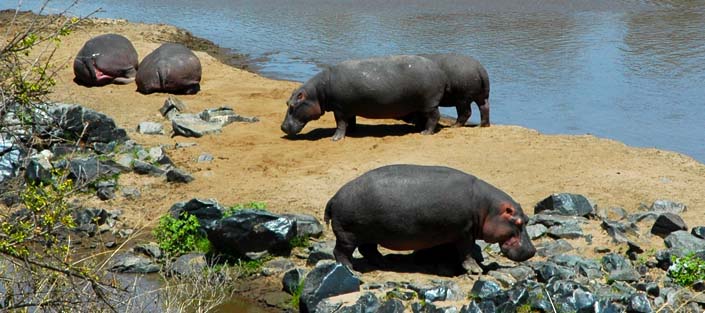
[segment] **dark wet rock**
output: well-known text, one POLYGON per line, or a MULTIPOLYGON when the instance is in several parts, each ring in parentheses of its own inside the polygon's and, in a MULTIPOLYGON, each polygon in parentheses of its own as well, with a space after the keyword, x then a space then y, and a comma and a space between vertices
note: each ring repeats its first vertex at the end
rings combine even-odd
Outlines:
POLYGON ((137 127, 137 132, 141 134, 158 135, 163 135, 164 133, 164 128, 162 124, 161 123, 149 122, 140 122, 137 127))
POLYGON ((112 141, 108 143, 98 142, 93 143, 93 149, 97 154, 106 155, 110 154, 114 152, 119 143, 115 141, 112 141))
POLYGON ((563 239, 559 239, 554 241, 541 243, 536 246, 538 255, 548 257, 556 255, 565 253, 574 250, 573 246, 570 243, 563 239))
POLYGON ((558 215, 552 214, 541 213, 537 214, 529 218, 529 225, 540 224, 549 227, 560 225, 574 224, 579 223, 587 223, 587 219, 583 217, 573 216, 568 216, 558 215))
POLYGON ((697 237, 701 239, 705 239, 705 226, 697 226, 692 228, 691 233, 692 235, 697 237))
POLYGON ((579 225, 577 223, 573 224, 557 225, 549 228, 547 232, 550 237, 557 238, 563 238, 572 239, 579 238, 584 236, 583 232, 579 225))
POLYGON ((470 292, 473 298, 485 300, 486 299, 491 299, 495 297, 501 290, 500 286, 495 282, 482 279, 478 279, 474 284, 470 292))
POLYGON ((626 311, 626 309, 623 305, 619 303, 615 303, 609 300, 599 300, 595 305, 594 313, 621 313, 626 311))
POLYGON ((231 108, 227 107, 222 107, 214 109, 208 109, 201 112, 198 116, 203 120, 209 122, 217 123, 224 127, 234 122, 240 122, 251 123, 260 121, 257 117, 246 117, 236 114, 231 108))
MULTIPOLYGON (((350 299, 341 299, 341 297, 332 297, 324 299, 317 304, 315 311, 317 313, 331 313, 335 312, 344 313, 376 313, 380 305, 380 301, 372 292, 359 293, 359 296, 352 304, 350 299)), ((345 298, 351 297, 353 295, 346 295, 345 298)))
POLYGON ((695 282, 690 286, 695 292, 701 292, 705 291, 705 281, 701 280, 699 280, 695 282))
POLYGON ((591 279, 598 278, 602 276, 601 267, 600 263, 594 260, 588 259, 573 255, 564 254, 554 256, 548 259, 558 265, 563 266, 567 268, 572 268, 577 274, 591 279))
POLYGON ((198 156, 197 161, 199 163, 203 163, 210 162, 214 160, 214 158, 211 154, 205 153, 202 154, 198 156))
POLYGON ((199 275, 203 275, 203 271, 208 267, 208 264, 205 255, 202 253, 190 253, 178 257, 170 267, 168 271, 172 275, 182 276, 183 277, 199 275))
POLYGON ((185 103, 184 103, 179 99, 173 96, 169 96, 165 101, 163 105, 159 110, 162 116, 169 119, 181 112, 185 111, 187 107, 185 103))
POLYGON ((661 250, 657 251, 654 255, 655 258, 657 263, 656 266, 657 267, 665 271, 666 270, 672 265, 671 256, 674 255, 672 250, 670 249, 666 249, 668 250, 661 250))
POLYGON ((125 186, 120 189, 121 192, 123 197, 130 200, 134 200, 137 199, 141 197, 141 193, 139 189, 137 187, 125 186))
POLYGON ((78 226, 90 224, 99 225, 105 223, 109 215, 108 211, 104 209, 100 208, 83 208, 77 209, 73 212, 74 223, 78 226))
POLYGON ((627 309, 629 312, 640 313, 648 313, 653 312, 649 299, 646 294, 642 293, 635 293, 629 300, 627 309))
POLYGON ((188 183, 194 180, 194 177, 189 173, 183 170, 175 168, 168 170, 166 174, 167 180, 168 182, 181 183, 188 183))
POLYGON ((116 126, 114 120, 104 114, 76 105, 59 104, 51 108, 55 120, 63 131, 62 137, 73 140, 80 138, 88 144, 96 142, 108 143, 114 141, 119 142, 123 142, 129 139, 125 130, 116 126))
POLYGON ((641 282, 634 284, 634 286, 637 290, 646 292, 649 296, 654 297, 658 297, 660 294, 660 289, 658 284, 654 282, 641 282))
POLYGON ((335 260, 335 258, 333 254, 333 248, 331 247, 323 247, 325 248, 314 249, 310 252, 307 258, 306 265, 308 266, 312 266, 318 263, 319 261, 324 260, 335 260))
POLYGON ((533 225, 528 225, 526 228, 527 234, 529 235, 530 239, 534 240, 539 238, 546 234, 546 233, 548 229, 547 227, 541 224, 531 224, 533 225))
POLYGON ((161 249, 157 243, 151 242, 149 243, 139 244, 134 247, 133 249, 135 253, 140 253, 150 257, 158 259, 162 257, 163 254, 161 249))
POLYGON ((674 250, 683 251, 694 251, 705 250, 705 239, 702 239, 695 236, 686 231, 675 231, 668 235, 664 240, 665 246, 674 250))
POLYGON ((52 172, 53 167, 50 161, 50 157, 40 154, 31 158, 26 166, 24 176, 27 182, 30 182, 36 184, 42 183, 47 184, 51 182, 52 178, 52 172))
POLYGON ((206 229, 212 228, 214 223, 222 218, 224 209, 215 199, 201 199, 195 198, 185 202, 179 202, 174 204, 169 210, 169 214, 174 218, 178 218, 183 214, 187 214, 194 215, 199 220, 199 224, 206 229))
POLYGON ((347 267, 339 263, 329 262, 321 262, 307 275, 304 284, 303 290, 301 295, 299 308, 301 313, 314 312, 314 311, 319 302, 324 299, 338 295, 360 291, 360 282, 347 267))
POLYGON ((439 283, 432 286, 418 285, 410 285, 409 288, 413 290, 417 293, 420 298, 430 302, 443 301, 453 301, 465 299, 465 296, 463 292, 457 284, 451 281, 444 281, 439 283))
POLYGON ((392 298, 385 301, 381 304, 376 313, 401 313, 405 312, 405 309, 404 304, 401 300, 392 298))
POLYGON ((535 273, 533 269, 527 266, 521 265, 512 267, 504 268, 497 270, 500 272, 504 272, 509 274, 517 281, 522 281, 535 278, 535 273))
POLYGON ((651 229, 651 234, 653 234, 663 238, 667 236, 671 233, 675 231, 683 230, 687 230, 687 226, 680 216, 672 213, 661 213, 651 229))
POLYGON ((215 249, 221 252, 229 254, 235 257, 243 257, 249 252, 256 252, 267 251, 272 254, 277 255, 287 255, 292 251, 289 243, 296 233, 296 224, 292 221, 284 217, 260 210, 245 209, 236 212, 231 216, 215 221, 212 228, 208 232, 208 237, 215 249))
POLYGON ((282 216, 294 221, 296 223, 297 231, 296 236, 301 237, 319 237, 323 232, 323 227, 321 223, 313 216, 306 214, 283 214, 282 216))
POLYGON ((548 282, 551 278, 560 279, 569 279, 574 277, 577 273, 572 269, 568 267, 558 265, 552 262, 539 262, 539 266, 536 268, 536 272, 538 281, 543 282, 548 282))
POLYGON ((101 161, 96 156, 91 156, 86 158, 75 158, 70 160, 67 165, 65 162, 60 162, 55 165, 58 167, 63 167, 68 166, 69 171, 69 175, 68 177, 78 184, 90 183, 101 177, 106 177, 130 171, 126 168, 119 164, 111 160, 101 161))
POLYGON ((300 285, 302 289, 303 288, 302 284, 304 280, 306 274, 306 270, 302 268, 294 268, 285 272, 282 279, 283 291, 284 291, 290 294, 295 294, 300 285))
POLYGON ((165 172, 164 170, 150 163, 138 160, 134 160, 133 165, 133 171, 138 174, 144 175, 159 176, 163 175, 165 172))
POLYGON ((598 217, 603 220, 607 220, 618 221, 626 218, 628 214, 625 209, 624 209, 620 207, 610 207, 612 208, 603 209, 599 209, 597 213, 598 217))
POLYGON ((108 270, 112 272, 127 273, 151 273, 158 272, 160 268, 159 265, 155 264, 151 259, 145 256, 139 255, 135 255, 131 253, 121 253, 112 258, 108 270))
POLYGON ((262 271, 263 276, 271 276, 291 269, 295 267, 295 264, 291 260, 284 258, 279 257, 266 262, 263 264, 262 271))
POLYGON ((653 202, 649 209, 650 211, 661 212, 666 212, 674 214, 679 214, 683 212, 687 211, 687 207, 685 204, 668 200, 661 199, 653 202))
POLYGON ((553 214, 569 216, 581 216, 586 217, 594 214, 593 206, 585 196, 577 194, 563 193, 553 194, 540 202, 535 206, 534 213, 535 214, 542 212, 545 214, 553 214))
POLYGON ((601 221, 601 228, 604 229, 613 240, 614 243, 625 243, 631 240, 629 239, 638 236, 638 230, 637 226, 632 223, 626 225, 622 223, 614 221, 606 220, 601 221))

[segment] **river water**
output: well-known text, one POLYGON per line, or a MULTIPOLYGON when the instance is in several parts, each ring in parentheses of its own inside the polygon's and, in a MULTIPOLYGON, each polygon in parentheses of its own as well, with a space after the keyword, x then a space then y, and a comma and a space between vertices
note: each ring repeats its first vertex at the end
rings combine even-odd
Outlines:
MULTIPOLYGON (((292 1, 274 0, 245 1, 239 0, 92 0, 79 3, 71 12, 80 16, 102 7, 98 17, 125 18, 133 21, 174 24, 224 47, 249 55, 264 76, 286 80, 305 81, 319 71, 320 67, 347 59, 393 54, 455 52, 474 56, 484 64, 491 75, 492 123, 521 125, 551 134, 588 134, 615 139, 631 145, 679 151, 705 162, 705 1, 593 0, 445 0, 433 1, 411 0, 374 0, 340 1, 305 0, 292 1)), ((50 10, 64 7, 69 0, 55 0, 50 5, 50 10)), ((36 9, 38 0, 24 0, 24 9, 36 9)), ((16 7, 17 0, 2 0, 0 8, 16 7)), ((479 123, 479 113, 475 106, 471 121, 479 123)), ((454 108, 442 112, 447 115, 455 115, 454 108)))

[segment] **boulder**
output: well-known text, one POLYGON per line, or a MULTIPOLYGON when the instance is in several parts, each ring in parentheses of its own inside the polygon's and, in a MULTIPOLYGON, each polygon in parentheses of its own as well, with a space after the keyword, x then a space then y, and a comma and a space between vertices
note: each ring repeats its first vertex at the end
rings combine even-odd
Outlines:
POLYGON ((563 239, 553 241, 536 244, 537 254, 541 256, 546 256, 548 257, 568 252, 574 249, 570 243, 563 239))
POLYGON ((161 123, 149 122, 140 122, 137 127, 137 132, 141 134, 156 135, 163 135, 164 133, 164 128, 162 124, 161 123))
POLYGON ((171 168, 173 169, 168 170, 166 174, 167 182, 182 183, 188 183, 194 180, 194 177, 189 173, 183 170, 175 168, 171 168))
POLYGON ((149 242, 149 243, 138 244, 133 248, 134 252, 143 254, 150 257, 158 259, 162 257, 163 254, 161 249, 158 244, 153 242, 149 242))
POLYGON ((315 312, 318 313, 376 313, 380 306, 380 301, 372 292, 359 292, 357 293, 352 293, 326 298, 321 301, 316 305, 315 312))
POLYGON ((534 214, 542 212, 546 214, 553 214, 571 216, 579 216, 586 217, 594 215, 594 210, 593 206, 585 196, 577 194, 565 193, 560 193, 558 194, 553 194, 540 202, 535 207, 534 214))
POLYGON ((185 202, 179 202, 173 205, 169 210, 170 215, 175 218, 179 218, 184 213, 193 215, 199 220, 199 224, 205 229, 211 229, 216 221, 222 219, 224 209, 215 199, 201 199, 195 198, 185 202))
POLYGON ((199 275, 203 275, 203 271, 208 267, 208 264, 205 255, 202 253, 191 253, 179 256, 171 265, 168 270, 169 274, 179 276, 185 277, 199 275))
POLYGON ((69 172, 68 177, 72 179, 77 184, 82 184, 94 182, 96 180, 101 177, 113 176, 114 175, 129 171, 129 168, 126 168, 119 164, 111 160, 101 161, 95 155, 83 158, 77 158, 71 159, 66 165, 66 162, 62 162, 56 163, 57 167, 64 167, 68 166, 69 172))
POLYGON ((55 121, 63 131, 63 137, 74 140, 79 137, 88 144, 96 142, 108 143, 113 141, 121 143, 129 139, 125 130, 116 126, 114 120, 104 114, 92 110, 78 105, 62 104, 58 104, 50 109, 55 121))
POLYGON ((667 236, 664 240, 665 245, 673 250, 682 251, 700 251, 705 250, 705 239, 702 239, 695 236, 686 231, 681 230, 673 232, 667 236))
POLYGON ((666 212, 659 215, 656 221, 651 229, 651 233, 660 237, 664 238, 674 231, 687 230, 687 226, 680 216, 675 214, 666 212))
POLYGON ((292 294, 296 293, 298 288, 302 285, 305 276, 307 272, 304 268, 294 268, 289 270, 284 274, 282 279, 283 291, 288 292, 286 293, 292 294))
POLYGON ((312 215, 304 214, 283 214, 282 216, 294 221, 296 224, 297 232, 296 236, 301 237, 320 237, 323 232, 323 227, 319 220, 312 215))
POLYGON ((570 224, 551 226, 547 231, 548 235, 553 238, 561 238, 574 239, 579 238, 584 236, 583 231, 577 223, 570 223, 570 224))
POLYGON ((133 171, 138 174, 144 175, 159 176, 164 175, 165 171, 162 169, 150 163, 139 160, 134 160, 132 164, 133 171))
POLYGON ((292 221, 284 217, 260 210, 245 209, 236 212, 232 215, 216 221, 213 225, 212 229, 206 228, 208 233, 208 237, 216 250, 230 255, 236 257, 247 257, 247 253, 266 251, 274 255, 287 255, 292 251, 289 243, 296 233, 296 224, 292 221))
POLYGON ((131 253, 122 253, 115 256, 109 263, 108 270, 112 272, 125 273, 151 273, 158 272, 160 269, 159 265, 155 264, 150 258, 142 255, 135 255, 131 253))
POLYGON ((539 238, 546 234, 548 229, 547 227, 542 224, 533 224, 526 226, 527 235, 528 234, 530 238, 530 239, 534 240, 539 238))
POLYGON ((315 312, 315 308, 321 300, 338 295, 360 291, 360 282, 347 267, 339 263, 329 262, 321 262, 305 277, 304 285, 299 304, 299 308, 301 313, 315 312))

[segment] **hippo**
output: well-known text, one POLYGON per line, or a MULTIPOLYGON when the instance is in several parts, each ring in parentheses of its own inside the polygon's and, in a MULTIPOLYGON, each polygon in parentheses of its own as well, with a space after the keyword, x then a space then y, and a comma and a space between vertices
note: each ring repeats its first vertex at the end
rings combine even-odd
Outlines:
POLYGON ((140 64, 136 79, 137 89, 140 93, 147 94, 155 92, 162 92, 176 94, 196 94, 200 89, 200 83, 202 72, 201 64, 197 56, 188 48, 180 44, 174 43, 165 43, 145 57, 140 64))
POLYGON ((337 128, 331 140, 335 141, 343 139, 348 128, 355 128, 356 116, 379 119, 386 118, 398 119, 418 111, 425 119, 425 127, 421 134, 434 134, 440 115, 438 107, 446 86, 446 75, 434 61, 420 56, 406 55, 383 57, 345 61, 320 72, 294 91, 287 103, 288 108, 281 130, 290 136, 298 134, 309 121, 318 119, 327 111, 333 111, 337 128))
POLYGON ((471 103, 474 101, 478 106, 481 116, 481 127, 490 127, 490 105, 489 101, 490 85, 488 73, 479 61, 471 57, 457 54, 428 54, 423 56, 436 62, 445 73, 448 80, 448 88, 440 102, 440 107, 450 107, 455 106, 457 111, 457 118, 456 122, 453 126, 463 126, 471 116, 471 103))
POLYGON ((92 38, 85 43, 78 53, 74 61, 73 68, 75 76, 74 81, 79 84, 86 86, 103 86, 111 83, 124 84, 131 83, 135 78, 138 67, 138 55, 136 50, 130 41, 122 35, 116 34, 104 34, 92 38))
POLYGON ((462 266, 467 272, 476 274, 482 271, 480 250, 473 240, 481 239, 489 243, 499 243, 502 253, 511 260, 524 261, 534 256, 536 251, 526 231, 527 217, 519 204, 504 192, 476 177, 449 167, 400 164, 381 167, 370 171, 347 183, 330 199, 325 208, 324 221, 331 226, 336 238, 334 252, 335 260, 352 268, 351 258, 356 247, 368 262, 374 265, 382 265, 383 257, 377 249, 377 245, 393 250, 422 250, 447 245, 454 245, 463 259, 462 266))

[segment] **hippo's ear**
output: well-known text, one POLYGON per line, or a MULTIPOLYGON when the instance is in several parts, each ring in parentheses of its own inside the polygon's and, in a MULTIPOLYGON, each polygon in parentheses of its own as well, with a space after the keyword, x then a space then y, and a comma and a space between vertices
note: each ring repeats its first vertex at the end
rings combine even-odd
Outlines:
POLYGON ((306 91, 302 89, 297 95, 297 101, 300 101, 306 99, 306 91))
POLYGON ((508 202, 501 202, 499 206, 500 214, 501 217, 506 220, 519 226, 525 222, 524 220, 523 222, 522 216, 518 216, 517 214, 517 210, 514 206, 514 205, 508 202))

